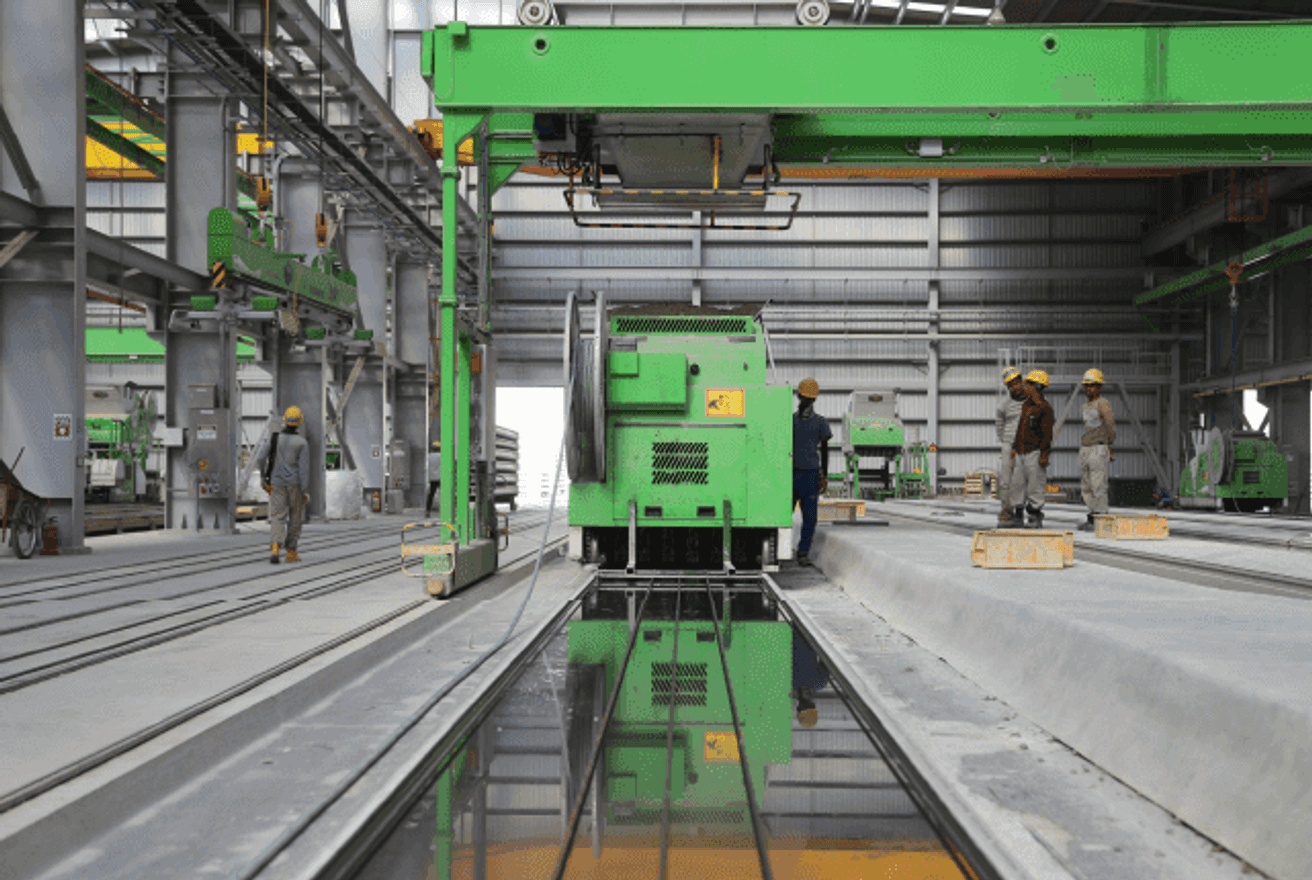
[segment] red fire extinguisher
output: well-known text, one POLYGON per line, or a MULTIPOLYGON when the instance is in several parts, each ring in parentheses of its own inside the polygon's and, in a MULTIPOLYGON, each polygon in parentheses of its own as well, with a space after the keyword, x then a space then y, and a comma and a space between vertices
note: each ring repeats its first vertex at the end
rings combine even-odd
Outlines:
POLYGON ((371 502, 371 510, 375 513, 380 513, 382 508, 381 498, 381 494, 379 491, 375 491, 372 495, 371 502))

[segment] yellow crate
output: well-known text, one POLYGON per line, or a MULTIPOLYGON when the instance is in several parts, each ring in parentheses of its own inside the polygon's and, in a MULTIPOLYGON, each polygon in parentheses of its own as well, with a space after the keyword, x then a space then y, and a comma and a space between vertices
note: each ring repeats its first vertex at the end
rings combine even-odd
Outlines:
POLYGON ((818 521, 854 520, 864 517, 866 502, 862 500, 850 500, 824 499, 818 501, 817 511, 818 521))
POLYGON ((1025 529, 996 529, 975 532, 972 544, 972 560, 975 565, 986 568, 1023 569, 1060 569, 1074 564, 1074 531, 1061 530, 1025 529))
POLYGON ((1104 514, 1094 516, 1096 537, 1117 540, 1162 540, 1168 537, 1169 533, 1168 521, 1164 516, 1153 514, 1134 515, 1122 514, 1104 514))

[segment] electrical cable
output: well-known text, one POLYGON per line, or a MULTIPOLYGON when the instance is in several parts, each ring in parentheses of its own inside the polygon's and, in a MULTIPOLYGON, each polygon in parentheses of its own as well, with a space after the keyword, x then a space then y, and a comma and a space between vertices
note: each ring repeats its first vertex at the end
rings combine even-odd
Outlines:
MULTIPOLYGON (((509 625, 498 640, 419 707, 372 755, 334 787, 330 794, 276 838, 246 869, 236 875, 241 880, 251 880, 267 867, 290 845, 356 784, 444 699, 509 642, 535 590, 553 517, 566 446, 566 433, 563 429, 557 460, 552 494, 529 585, 509 625)), ((567 408, 571 392, 573 376, 569 376, 566 385, 567 408)))

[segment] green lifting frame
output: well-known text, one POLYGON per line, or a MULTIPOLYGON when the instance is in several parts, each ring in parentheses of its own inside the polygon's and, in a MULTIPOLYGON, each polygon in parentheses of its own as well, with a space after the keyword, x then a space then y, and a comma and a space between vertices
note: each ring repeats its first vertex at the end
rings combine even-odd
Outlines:
MULTIPOLYGON (((859 28, 545 27, 474 26, 458 21, 424 33, 421 67, 444 119, 444 156, 455 156, 459 143, 476 134, 476 151, 486 151, 494 187, 532 158, 531 114, 541 112, 770 113, 774 119, 776 160, 782 164, 859 164, 906 168, 1134 169, 1312 164, 1312 22, 1210 24, 859 28), (942 155, 917 149, 921 138, 942 140, 942 155)), ((443 287, 439 298, 442 443, 445 449, 468 450, 468 438, 456 445, 457 382, 457 360, 468 371, 456 337, 456 212, 458 171, 454 162, 443 164, 443 287)), ((470 540, 468 506, 457 507, 456 455, 442 456, 441 508, 443 520, 456 523, 460 542, 470 540)))

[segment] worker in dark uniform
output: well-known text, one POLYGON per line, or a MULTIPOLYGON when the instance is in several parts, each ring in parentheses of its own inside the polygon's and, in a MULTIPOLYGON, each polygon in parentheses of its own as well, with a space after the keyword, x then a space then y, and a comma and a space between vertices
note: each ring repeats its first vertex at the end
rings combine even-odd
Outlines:
MULTIPOLYGON (((1052 442, 1055 417, 1054 410, 1043 394, 1049 384, 1049 376, 1045 371, 1036 369, 1027 374, 1023 387, 1027 398, 1022 408, 1017 433, 1011 449, 1018 465, 1020 480, 1013 492, 1013 499, 1024 499, 1024 512, 1029 516, 1025 526, 1032 528, 1042 528, 1048 465, 1052 442)), ((1022 511, 1018 508, 1013 515, 1019 520, 1022 511)))
POLYGON ((429 487, 427 496, 425 512, 426 518, 431 518, 434 497, 440 482, 440 469, 441 465, 440 442, 434 441, 432 445, 432 450, 427 457, 427 476, 429 487))
POLYGON ((270 563, 280 563, 280 549, 285 546, 287 562, 300 562, 297 548, 304 512, 309 500, 308 491, 310 483, 310 455, 307 441, 297 433, 303 419, 299 407, 291 406, 284 413, 284 431, 272 437, 262 474, 264 489, 270 495, 269 508, 272 535, 271 540, 270 563))
POLYGON ((808 377, 800 383, 797 390, 799 405, 793 421, 793 505, 801 504, 803 522, 797 557, 798 565, 810 566, 809 551, 817 521, 818 496, 827 490, 828 443, 832 436, 832 431, 826 418, 815 413, 814 406, 819 390, 817 380, 808 377))

